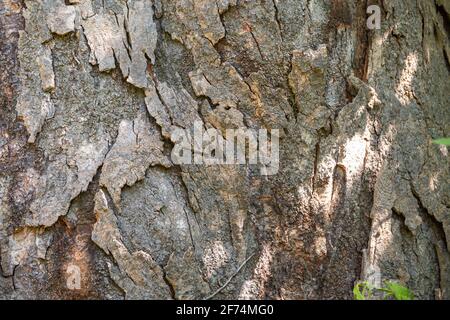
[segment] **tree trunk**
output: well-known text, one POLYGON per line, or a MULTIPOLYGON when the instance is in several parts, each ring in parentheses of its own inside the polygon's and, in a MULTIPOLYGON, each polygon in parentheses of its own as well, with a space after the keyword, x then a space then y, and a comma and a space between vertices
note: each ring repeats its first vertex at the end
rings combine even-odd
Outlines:
POLYGON ((386 280, 395 280, 409 287, 419 299, 450 299, 450 206, 448 149, 431 141, 450 134, 450 2, 446 0, 379 1, 323 0, 0 0, 0 262, 0 299, 204 299, 351 299, 355 281, 368 281, 379 287, 386 280), (174 130, 192 128, 195 122, 224 131, 229 128, 280 129, 279 171, 265 176, 252 165, 175 164, 171 156, 174 130), (366 25, 369 4, 381 8, 381 29, 369 30, 366 25))

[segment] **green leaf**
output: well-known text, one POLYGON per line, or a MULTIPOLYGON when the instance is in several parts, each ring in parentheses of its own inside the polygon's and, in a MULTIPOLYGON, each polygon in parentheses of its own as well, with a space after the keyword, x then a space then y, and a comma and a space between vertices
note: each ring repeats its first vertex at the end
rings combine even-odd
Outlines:
POLYGON ((433 140, 433 143, 443 145, 450 146, 450 138, 440 138, 442 139, 433 140))
POLYGON ((384 291, 388 292, 388 295, 392 295, 396 300, 412 300, 414 299, 414 295, 408 288, 401 285, 395 282, 388 281, 387 283, 386 281, 386 290, 384 291))
POLYGON ((357 284, 353 289, 354 299, 357 300, 365 300, 365 298, 363 294, 362 293, 359 288, 359 284, 357 284))
POLYGON ((366 300, 366 299, 371 297, 371 289, 370 285, 366 282, 360 282, 356 284, 353 289, 354 299, 357 300, 366 300))

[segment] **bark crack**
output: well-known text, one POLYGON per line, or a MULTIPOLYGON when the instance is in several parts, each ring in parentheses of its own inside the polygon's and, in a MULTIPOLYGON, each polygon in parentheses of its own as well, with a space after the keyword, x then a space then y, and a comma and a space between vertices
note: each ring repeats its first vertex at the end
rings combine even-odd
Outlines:
POLYGON ((279 31, 280 37, 283 43, 284 40, 283 37, 283 30, 281 22, 279 16, 279 10, 277 5, 277 1, 279 0, 272 0, 273 5, 275 12, 274 16, 275 20, 276 23, 279 31))

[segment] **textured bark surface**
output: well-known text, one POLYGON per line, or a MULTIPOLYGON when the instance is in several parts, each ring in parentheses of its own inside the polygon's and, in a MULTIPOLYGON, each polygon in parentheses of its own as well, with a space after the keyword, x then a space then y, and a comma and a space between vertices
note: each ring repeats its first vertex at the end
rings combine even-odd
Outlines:
POLYGON ((379 1, 317 0, 0 0, 0 299, 226 299, 349 299, 356 280, 368 280, 375 284, 391 279, 404 283, 421 299, 450 299, 450 205, 448 148, 431 143, 433 139, 450 135, 450 2, 446 0, 379 1), (259 170, 246 166, 173 165, 171 133, 178 128, 191 128, 195 120, 203 123, 205 128, 280 128, 280 172, 271 176, 261 176, 259 170), (366 29, 366 7, 377 3, 383 12, 381 30, 366 29), (67 286, 74 265, 82 272, 79 290, 67 286))

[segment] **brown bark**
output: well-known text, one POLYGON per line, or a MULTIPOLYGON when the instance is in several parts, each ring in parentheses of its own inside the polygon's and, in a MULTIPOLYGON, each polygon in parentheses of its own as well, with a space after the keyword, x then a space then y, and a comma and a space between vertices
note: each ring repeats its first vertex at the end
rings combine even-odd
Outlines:
POLYGON ((447 0, 382 1, 318 0, 127 0, 34 1, 0 0, 0 299, 62 299, 199 299, 207 297, 215 299, 350 299, 355 282, 363 279, 380 286, 384 280, 395 280, 409 287, 419 299, 450 298, 450 233, 448 148, 432 144, 432 140, 449 135, 450 67, 450 6, 447 0), (175 165, 169 156, 174 144, 171 135, 176 129, 190 129, 197 120, 207 128, 281 129, 279 173, 264 177, 256 167, 244 165, 175 165), (381 30, 366 29, 366 8, 373 3, 382 9, 381 30), (80 287, 71 282, 74 273, 80 272, 80 287))

